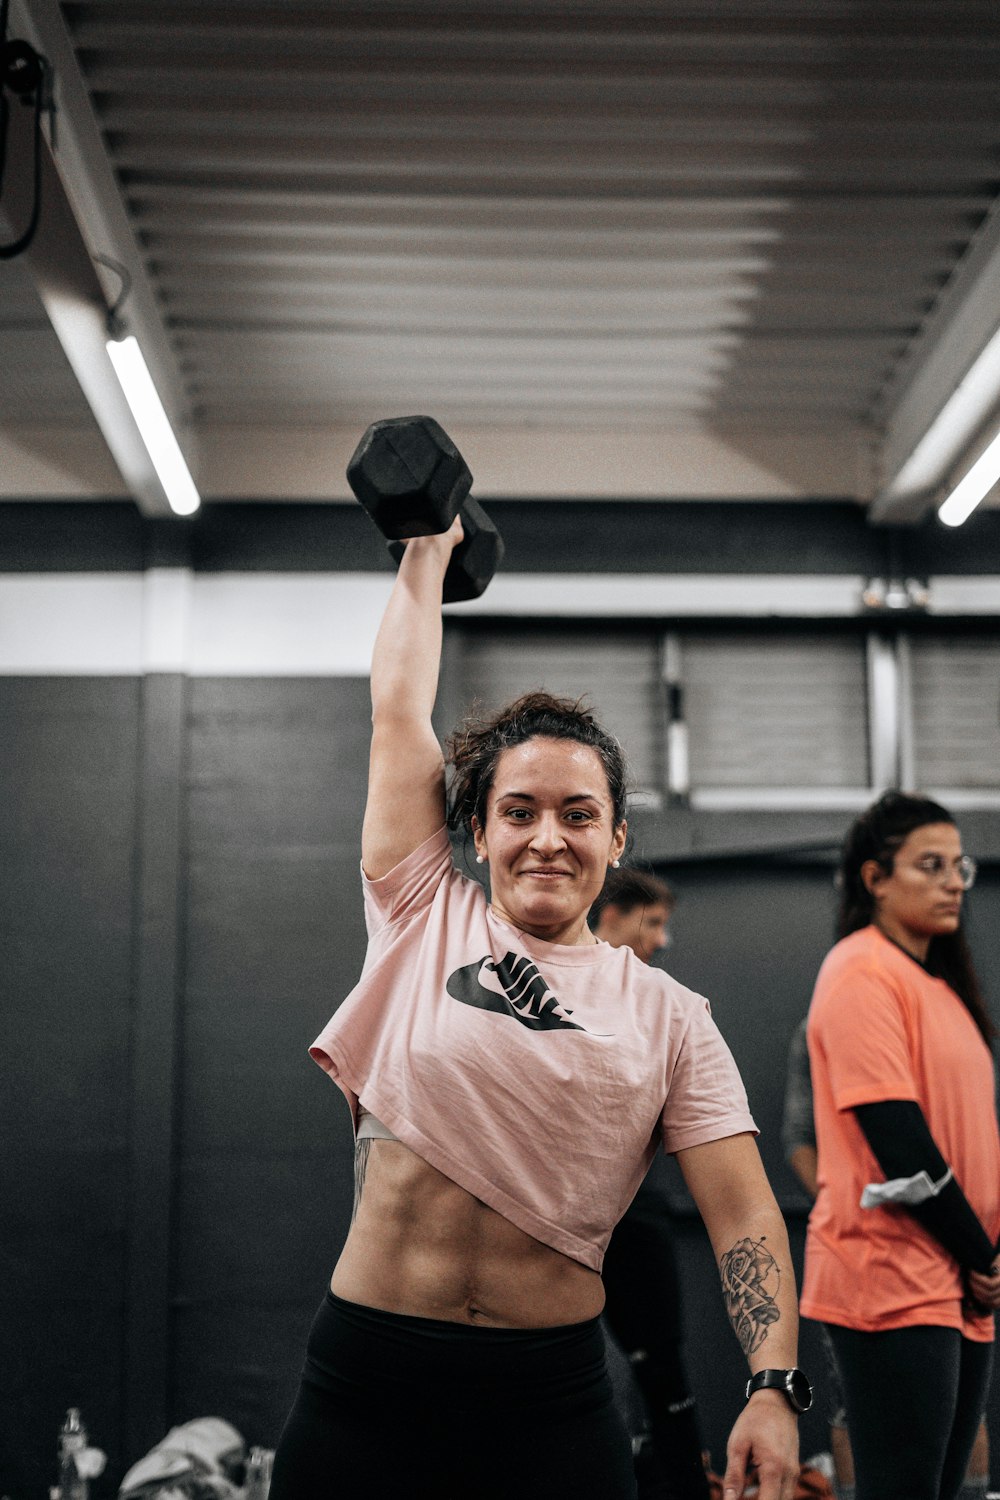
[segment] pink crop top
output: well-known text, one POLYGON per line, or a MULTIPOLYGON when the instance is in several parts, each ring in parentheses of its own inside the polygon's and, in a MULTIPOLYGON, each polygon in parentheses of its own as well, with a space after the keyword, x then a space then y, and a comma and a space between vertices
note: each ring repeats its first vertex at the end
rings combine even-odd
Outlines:
POLYGON ((363 879, 369 945, 361 978, 309 1050, 344 1092, 357 1127, 359 1097, 396 1137, 442 1173, 540 1241, 599 1272, 608 1240, 646 1173, 660 1138, 668 1153, 756 1129, 736 1066, 704 1000, 622 947, 551 944, 526 935, 494 914, 480 885, 456 870, 446 829, 441 829, 380 880, 363 879))

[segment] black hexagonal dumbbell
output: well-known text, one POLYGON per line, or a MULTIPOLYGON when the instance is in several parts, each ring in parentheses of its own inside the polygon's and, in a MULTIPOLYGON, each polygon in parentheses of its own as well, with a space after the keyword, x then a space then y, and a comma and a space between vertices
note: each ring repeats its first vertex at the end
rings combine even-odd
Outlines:
POLYGON ((473 477, 457 448, 437 422, 425 416, 377 420, 366 431, 348 465, 347 476, 353 492, 387 539, 389 550, 398 564, 406 538, 445 532, 460 512, 465 537, 454 552, 444 579, 443 602, 453 602, 478 597, 487 586, 503 556, 503 543, 495 526, 469 493, 473 477))

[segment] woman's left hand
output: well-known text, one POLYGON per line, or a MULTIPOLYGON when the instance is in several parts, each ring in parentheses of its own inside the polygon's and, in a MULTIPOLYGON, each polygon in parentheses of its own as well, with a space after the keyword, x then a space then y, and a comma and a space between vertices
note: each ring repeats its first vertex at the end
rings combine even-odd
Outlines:
POLYGON ((987 1311, 1000 1309, 1000 1263, 995 1263, 992 1269, 992 1273, 987 1275, 971 1271, 967 1273, 966 1279, 969 1291, 974 1301, 987 1311))
POLYGON ((760 1391, 751 1397, 732 1430, 727 1448, 727 1467, 723 1482, 724 1500, 738 1500, 743 1493, 749 1465, 755 1469, 758 1486, 758 1500, 792 1500, 800 1469, 797 1419, 783 1395, 777 1391, 760 1391))

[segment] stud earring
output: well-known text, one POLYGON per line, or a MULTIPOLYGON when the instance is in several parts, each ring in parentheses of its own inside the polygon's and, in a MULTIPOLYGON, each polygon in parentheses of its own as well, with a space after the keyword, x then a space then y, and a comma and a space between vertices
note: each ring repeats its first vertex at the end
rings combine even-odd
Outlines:
POLYGON ((620 868, 620 860, 616 858, 616 859, 612 861, 612 868, 616 869, 620 868))
POLYGON ((485 857, 481 854, 477 854, 476 859, 476 863, 480 865, 484 864, 486 862, 485 857))

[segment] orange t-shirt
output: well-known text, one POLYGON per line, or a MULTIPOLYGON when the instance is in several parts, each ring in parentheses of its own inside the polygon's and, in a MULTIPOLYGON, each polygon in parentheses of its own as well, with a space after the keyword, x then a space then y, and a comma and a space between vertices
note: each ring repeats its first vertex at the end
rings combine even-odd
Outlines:
POLYGON ((993 1339, 993 1316, 971 1316, 962 1310, 962 1281, 958 1264, 903 1206, 860 1209, 864 1185, 885 1180, 853 1112, 858 1105, 889 1100, 911 1100, 919 1103, 935 1141, 994 1244, 1000 1232, 1000 1151, 991 1054, 967 1009, 945 981, 935 978, 872 925, 838 942, 821 966, 809 1014, 808 1035, 818 1146, 818 1196, 809 1220, 801 1310, 810 1318, 867 1332, 919 1325, 956 1327, 969 1339, 986 1342, 993 1339))

